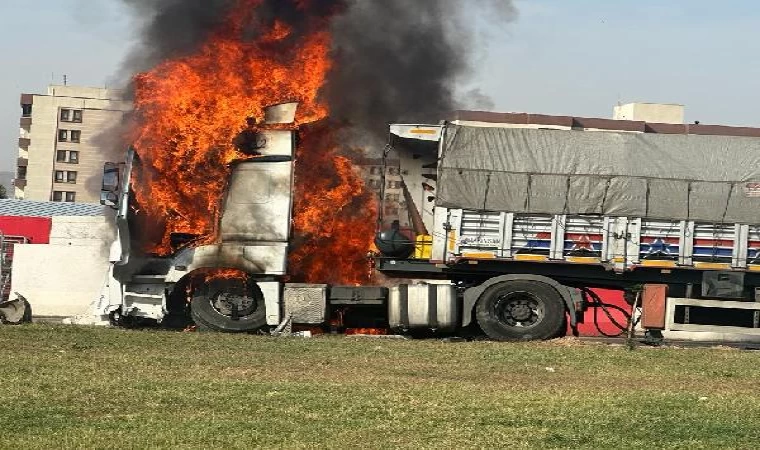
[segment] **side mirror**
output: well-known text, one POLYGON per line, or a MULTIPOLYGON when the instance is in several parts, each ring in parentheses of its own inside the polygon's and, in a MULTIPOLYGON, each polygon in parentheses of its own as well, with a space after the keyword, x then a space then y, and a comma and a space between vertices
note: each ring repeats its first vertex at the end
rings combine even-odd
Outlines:
POLYGON ((118 164, 107 162, 104 166, 101 191, 100 204, 116 208, 118 204, 120 189, 120 169, 118 164))
POLYGON ((111 192, 101 191, 100 204, 116 208, 118 204, 118 197, 115 193, 111 192))
POLYGON ((106 162, 104 166, 102 185, 102 191, 117 191, 119 188, 120 169, 118 164, 106 162))

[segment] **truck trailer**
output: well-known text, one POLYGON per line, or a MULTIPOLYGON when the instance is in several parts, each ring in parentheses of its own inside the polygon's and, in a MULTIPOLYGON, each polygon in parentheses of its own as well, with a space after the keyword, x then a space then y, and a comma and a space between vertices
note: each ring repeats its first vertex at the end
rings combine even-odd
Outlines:
MULTIPOLYGON (((296 103, 268 107, 258 157, 235 164, 223 202, 216 244, 183 248, 170 257, 149 257, 133 251, 130 236, 130 178, 137 155, 130 149, 125 163, 105 165, 102 202, 116 208, 117 239, 112 246, 108 279, 93 314, 114 324, 143 320, 162 322, 188 313, 198 326, 226 332, 282 331, 305 327, 338 330, 348 328, 456 335, 481 331, 494 340, 550 339, 577 325, 587 308, 605 308, 595 289, 621 290, 630 304, 630 325, 654 337, 749 340, 760 338, 760 129, 660 124, 567 117, 465 112, 437 124, 392 124, 384 161, 397 161, 404 192, 402 205, 410 217, 411 231, 381 216, 371 263, 385 277, 381 286, 338 286, 286 283, 297 131, 283 128, 294 121, 296 103), (217 275, 229 270, 244 274, 244 278, 217 275)), ((387 202, 383 180, 379 201, 387 202)))

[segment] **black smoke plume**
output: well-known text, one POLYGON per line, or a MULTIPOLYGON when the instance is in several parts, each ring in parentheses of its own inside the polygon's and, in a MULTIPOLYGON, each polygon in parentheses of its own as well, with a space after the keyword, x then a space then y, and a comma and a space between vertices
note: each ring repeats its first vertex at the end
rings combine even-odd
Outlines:
MULTIPOLYGON (((436 121, 456 108, 456 85, 472 74, 470 63, 478 45, 472 24, 477 20, 507 22, 515 18, 516 10, 509 0, 262 0, 246 23, 251 37, 255 37, 260 24, 278 20, 285 22, 295 30, 295 34, 307 32, 312 24, 329 21, 334 37, 334 67, 323 94, 330 105, 331 119, 348 125, 354 136, 382 138, 386 132, 386 124, 395 121, 425 122, 436 121)), ((122 0, 140 22, 140 41, 125 62, 122 73, 127 79, 136 73, 150 69, 163 60, 194 53, 216 29, 220 29, 240 0, 122 0)), ((482 104, 483 98, 480 94, 476 100, 482 104)))

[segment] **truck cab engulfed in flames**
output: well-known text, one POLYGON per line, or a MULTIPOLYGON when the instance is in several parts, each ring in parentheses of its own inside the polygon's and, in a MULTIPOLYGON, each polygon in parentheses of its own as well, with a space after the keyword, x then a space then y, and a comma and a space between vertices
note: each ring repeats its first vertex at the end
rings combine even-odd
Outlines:
MULTIPOLYGON (((194 247, 190 241, 169 257, 157 257, 136 253, 130 239, 130 181, 138 155, 131 147, 123 164, 105 163, 100 203, 116 208, 117 240, 112 244, 110 277, 97 306, 97 314, 112 321, 139 318, 162 321, 170 312, 172 302, 181 305, 184 299, 170 298, 177 295, 175 287, 214 279, 213 285, 221 291, 226 289, 225 284, 241 285, 244 292, 223 298, 225 305, 210 308, 205 319, 213 327, 233 315, 241 314, 253 304, 259 310, 250 311, 258 325, 277 325, 281 319, 277 305, 280 284, 275 278, 286 274, 292 203, 295 131, 276 126, 294 122, 297 104, 285 103, 265 109, 265 121, 259 132, 257 154, 249 159, 234 163, 222 206, 222 213, 216 228, 216 239, 214 243, 194 247), (238 271, 238 276, 229 276, 230 270, 238 271), (229 274, 216 278, 215 272, 229 274)), ((193 287, 185 287, 191 299, 193 287)))

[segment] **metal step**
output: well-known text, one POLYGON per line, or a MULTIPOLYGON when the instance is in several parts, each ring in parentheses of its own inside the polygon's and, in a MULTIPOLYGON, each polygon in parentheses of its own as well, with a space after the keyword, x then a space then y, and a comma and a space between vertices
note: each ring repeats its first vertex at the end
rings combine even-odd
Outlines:
POLYGON ((161 283, 165 281, 166 275, 141 274, 132 276, 132 283, 138 284, 145 283, 161 283))
POLYGON ((159 303, 163 301, 164 296, 159 294, 151 294, 128 291, 124 294, 126 298, 134 299, 138 301, 151 301, 159 303))

